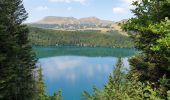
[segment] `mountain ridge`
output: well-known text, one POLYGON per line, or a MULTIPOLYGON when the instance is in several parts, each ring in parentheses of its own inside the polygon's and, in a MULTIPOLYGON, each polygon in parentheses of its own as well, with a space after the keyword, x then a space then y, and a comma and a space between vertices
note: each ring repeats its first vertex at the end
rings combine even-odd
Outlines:
POLYGON ((109 25, 115 23, 112 21, 106 20, 102 20, 96 17, 86 17, 82 18, 68 17, 54 16, 47 16, 45 17, 41 20, 36 22, 30 23, 33 24, 60 24, 58 25, 65 24, 86 24, 101 25, 109 25))

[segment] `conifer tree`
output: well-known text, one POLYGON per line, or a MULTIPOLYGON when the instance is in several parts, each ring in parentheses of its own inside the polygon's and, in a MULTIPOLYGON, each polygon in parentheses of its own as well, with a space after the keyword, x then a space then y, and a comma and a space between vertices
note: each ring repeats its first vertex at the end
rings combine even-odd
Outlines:
POLYGON ((3 100, 32 100, 34 99, 34 95, 36 91, 35 88, 34 72, 35 66, 35 61, 31 46, 30 45, 28 39, 28 34, 29 32, 27 26, 22 24, 26 19, 28 15, 25 10, 21 0, 0 0, 0 51, 0 99, 3 100))
POLYGON ((36 83, 38 95, 37 97, 39 97, 36 99, 41 100, 46 100, 46 96, 45 92, 46 94, 45 90, 46 88, 44 83, 42 71, 42 67, 40 67, 37 72, 38 72, 37 83, 36 83))
MULTIPOLYGON (((168 20, 170 17, 170 4, 169 0, 139 0, 141 1, 137 1, 133 2, 133 6, 137 7, 132 11, 136 17, 129 20, 123 27, 126 31, 131 31, 131 36, 132 36, 135 43, 135 47, 139 50, 142 51, 142 54, 131 59, 130 58, 131 72, 130 70, 132 76, 136 76, 139 81, 144 82, 148 81, 152 83, 154 88, 159 88, 162 84, 159 80, 164 77, 165 77, 170 80, 170 21, 168 20)), ((170 85, 165 85, 163 86, 167 88, 165 89, 164 87, 163 95, 167 96, 166 95, 167 90, 170 89, 170 85)))
POLYGON ((120 94, 121 96, 121 90, 122 86, 121 88, 124 78, 123 80, 124 73, 122 72, 123 68, 123 63, 121 58, 118 58, 118 59, 115 69, 114 68, 113 72, 109 77, 109 81, 105 87, 105 89, 104 90, 108 99, 111 100, 115 98, 119 99, 120 98, 121 98, 120 94))
POLYGON ((57 92, 52 95, 54 96, 50 96, 50 100, 63 100, 62 96, 62 92, 60 91, 57 92))

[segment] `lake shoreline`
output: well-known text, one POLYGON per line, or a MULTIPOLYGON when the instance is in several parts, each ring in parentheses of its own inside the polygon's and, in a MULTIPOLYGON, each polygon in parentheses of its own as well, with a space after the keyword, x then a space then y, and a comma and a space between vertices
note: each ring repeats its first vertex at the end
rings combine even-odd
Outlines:
POLYGON ((84 46, 70 45, 56 45, 58 46, 54 45, 45 45, 47 46, 41 45, 34 45, 31 47, 35 48, 33 47, 45 48, 43 47, 47 48, 45 47, 59 48, 67 47, 72 48, 105 48, 118 49, 116 48, 121 49, 136 49, 133 47, 114 47, 100 46, 84 46))
POLYGON ((96 48, 92 47, 85 47, 69 46, 34 46, 33 49, 35 51, 37 59, 38 58, 51 57, 58 56, 62 56, 66 55, 73 56, 78 56, 95 57, 100 57, 98 56, 103 57, 128 57, 135 54, 137 51, 136 49, 132 48, 110 48, 94 47, 96 48))

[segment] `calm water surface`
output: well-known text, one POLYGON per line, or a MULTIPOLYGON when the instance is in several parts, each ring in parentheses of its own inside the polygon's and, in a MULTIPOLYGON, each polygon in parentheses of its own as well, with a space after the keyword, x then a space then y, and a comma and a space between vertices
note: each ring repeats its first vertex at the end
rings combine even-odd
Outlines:
POLYGON ((64 98, 64 100, 82 100, 82 96, 81 95, 83 91, 86 91, 91 93, 93 90, 92 91, 93 86, 95 86, 101 89, 103 88, 108 79, 109 74, 110 74, 115 66, 118 57, 122 57, 123 58, 123 62, 125 66, 125 69, 128 69, 129 65, 127 60, 130 56, 134 55, 135 51, 134 49, 125 49, 97 48, 88 48, 68 47, 34 47, 35 50, 39 59, 39 63, 40 63, 43 69, 44 80, 46 84, 47 89, 47 93, 51 95, 56 91, 61 90, 64 98))

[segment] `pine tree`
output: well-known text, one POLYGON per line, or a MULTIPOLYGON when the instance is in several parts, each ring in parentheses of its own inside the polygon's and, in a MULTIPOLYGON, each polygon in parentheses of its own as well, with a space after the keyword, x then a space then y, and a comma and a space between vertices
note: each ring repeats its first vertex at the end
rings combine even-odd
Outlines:
POLYGON ((36 99, 41 100, 46 100, 46 96, 45 92, 46 94, 45 90, 46 88, 44 83, 42 71, 42 67, 40 67, 37 72, 38 72, 37 83, 36 83, 38 95, 37 97, 39 97, 36 99))
POLYGON ((123 63, 121 58, 118 58, 118 59, 115 69, 114 68, 113 72, 109 77, 109 81, 105 87, 104 91, 108 100, 113 100, 115 98, 118 100, 122 99, 121 98, 120 94, 121 95, 122 94, 121 91, 122 86, 121 88, 124 78, 123 80, 124 76, 124 73, 122 72, 123 70, 123 63))
MULTIPOLYGON (((123 27, 126 31, 131 31, 131 36, 132 36, 135 43, 135 47, 143 53, 138 56, 134 57, 130 60, 131 70, 131 74, 136 76, 139 81, 144 82, 148 81, 154 84, 153 87, 158 89, 159 88, 161 84, 159 80, 165 76, 168 79, 170 79, 170 30, 170 26, 169 21, 170 15, 169 10, 170 12, 170 4, 169 0, 139 0, 141 1, 137 1, 133 2, 133 4, 136 8, 132 11, 136 17, 129 20, 123 27)), ((166 95, 166 91, 170 88, 170 86, 166 86, 165 92, 164 90, 162 95, 166 95)))
POLYGON ((55 95, 49 97, 51 98, 48 100, 63 100, 62 96, 62 92, 60 91, 57 92, 53 94, 55 95))
POLYGON ((22 0, 0 0, 0 48, 1 46, 0 53, 0 99, 5 100, 34 100, 35 88, 34 72, 35 66, 35 61, 31 46, 29 45, 28 36, 29 31, 25 24, 23 26, 22 22, 26 20, 28 14, 26 12, 22 3, 22 0))

